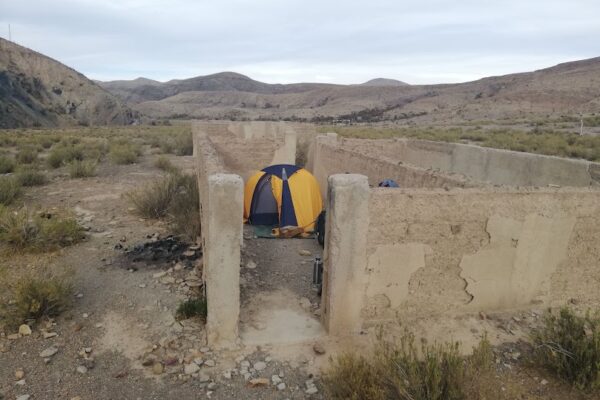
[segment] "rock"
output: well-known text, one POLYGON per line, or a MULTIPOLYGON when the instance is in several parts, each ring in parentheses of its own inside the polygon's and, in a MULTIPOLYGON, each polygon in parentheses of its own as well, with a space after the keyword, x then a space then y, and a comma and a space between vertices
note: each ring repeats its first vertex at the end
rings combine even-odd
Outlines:
POLYGON ((208 384, 207 389, 212 390, 216 389, 217 384, 214 382, 212 382, 208 384))
POLYGON ((204 372, 200 372, 199 377, 198 377, 200 382, 203 383, 209 382, 210 380, 210 376, 204 372))
POLYGON ((22 324, 19 328, 19 334, 23 336, 28 336, 32 334, 31 328, 27 325, 26 324, 22 324))
POLYGON ((250 366, 250 362, 246 360, 244 360, 240 362, 240 366, 246 368, 246 369, 250 366))
POLYGON ((549 382, 545 379, 544 378, 541 382, 540 381, 541 385, 547 385, 549 382))
POLYGON ((158 273, 153 274, 153 278, 157 279, 160 278, 164 277, 167 273, 168 272, 163 271, 158 273))
POLYGON ((216 364, 214 360, 206 360, 204 363, 205 366, 210 367, 214 367, 216 364))
POLYGON ((318 343, 315 343, 313 346, 313 350, 316 354, 321 355, 325 354, 326 352, 326 351, 322 344, 318 343))
POLYGON ((306 311, 309 311, 311 307, 311 303, 309 299, 305 297, 302 297, 299 301, 300 306, 306 311))
POLYGON ((316 386, 311 386, 311 387, 305 390, 305 393, 310 395, 318 393, 318 388, 317 390, 316 386))
POLYGON ((50 347, 44 350, 40 353, 40 357, 44 358, 48 358, 53 356, 58 352, 58 348, 54 347, 50 347))
POLYGON ((184 373, 188 375, 191 375, 200 371, 200 366, 194 363, 192 363, 184 366, 184 373))
POLYGON ((25 377, 25 373, 23 369, 17 369, 15 372, 15 378, 16 380, 20 380, 24 378, 25 377))
POLYGON ((21 395, 16 397, 16 400, 28 400, 32 397, 30 395, 26 394, 25 395, 21 395))
POLYGON ((147 285, 143 283, 138 285, 140 289, 141 288, 146 288, 147 285))
POLYGON ((277 389, 280 391, 282 391, 286 389, 286 384, 283 382, 282 382, 277 385, 277 389))
POLYGON ((152 370, 155 375, 159 375, 163 373, 164 369, 164 368, 163 364, 159 363, 155 363, 152 368, 152 370))
POLYGON ((269 385, 269 380, 266 378, 256 378, 250 380, 249 383, 251 387, 264 386, 269 385))
POLYGON ((251 260, 249 260, 246 264, 246 268, 251 269, 255 269, 257 266, 256 262, 255 262, 251 260))
POLYGON ((81 365, 76 368, 76 371, 81 374, 86 374, 88 371, 87 367, 86 367, 82 365, 81 365))
POLYGON ((44 339, 49 339, 57 336, 59 335, 55 332, 49 332, 43 331, 42 334, 44 339))
POLYGON ((15 385, 22 386, 24 386, 26 383, 25 379, 22 379, 20 380, 16 382, 15 381, 15 385))
POLYGON ((222 374, 225 379, 230 379, 232 378, 232 374, 230 370, 226 371, 222 374))
POLYGON ((181 263, 177 263, 173 268, 174 271, 180 271, 184 269, 185 268, 183 264, 181 263))
POLYGON ((208 347, 204 347, 200 348, 200 351, 203 353, 208 353, 210 352, 210 348, 208 347))
POLYGON ((7 339, 10 340, 16 340, 20 338, 22 336, 18 333, 14 334, 7 335, 7 339))
POLYGON ((271 380, 272 384, 276 386, 277 385, 282 382, 281 378, 277 375, 272 375, 271 380))
POLYGON ((302 256, 310 256, 312 255, 310 251, 304 249, 300 249, 302 250, 299 250, 299 254, 302 256))
POLYGON ((82 316, 84 318, 88 318, 89 316, 89 314, 87 313, 83 313, 82 316))
POLYGON ((265 362, 260 361, 255 363, 254 363, 253 367, 256 371, 260 371, 265 369, 267 366, 265 362))

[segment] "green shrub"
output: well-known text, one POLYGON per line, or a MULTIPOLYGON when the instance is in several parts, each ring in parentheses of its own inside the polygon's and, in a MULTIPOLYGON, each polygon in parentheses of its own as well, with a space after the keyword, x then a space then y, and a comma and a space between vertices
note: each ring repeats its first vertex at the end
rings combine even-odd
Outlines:
POLYGON ((136 162, 140 153, 138 149, 133 146, 129 144, 116 144, 111 147, 109 155, 110 158, 113 163, 122 165, 131 164, 136 162))
POLYGON ((550 312, 545 316, 543 326, 532 331, 532 339, 534 346, 534 361, 539 365, 543 366, 579 389, 596 390, 600 388, 600 319, 598 315, 593 316, 588 313, 584 316, 580 316, 568 308, 562 308, 557 315, 550 312))
POLYGON ((168 212, 171 225, 175 233, 182 235, 191 241, 195 241, 197 237, 201 234, 200 210, 199 197, 199 191, 196 177, 193 175, 180 175, 178 182, 178 189, 169 207, 168 212))
POLYGON ((25 208, 15 211, 4 211, 0 216, 0 242, 4 246, 14 250, 48 251, 78 243, 85 238, 82 227, 72 218, 62 218, 57 216, 39 215, 35 215, 25 208))
POLYGON ((15 163, 13 159, 7 156, 0 156, 0 174, 4 174, 13 172, 15 168, 15 163))
POLYGON ((73 160, 69 165, 69 173, 71 178, 81 178, 92 177, 96 175, 97 162, 92 160, 82 160, 84 161, 77 160, 73 160))
POLYGON ((194 317, 199 317, 205 320, 207 315, 207 301, 203 298, 200 297, 196 298, 192 298, 182 302, 179 305, 176 312, 176 317, 179 319, 188 319, 194 317))
POLYGON ((0 179, 0 205, 10 205, 21 193, 21 186, 15 177, 3 176, 0 179))
POLYGON ((191 133, 183 133, 176 136, 174 146, 176 155, 180 156, 193 155, 193 139, 191 133))
POLYGON ((31 146, 27 146, 20 149, 16 156, 16 159, 19 164, 30 164, 34 163, 37 159, 38 154, 36 150, 32 147, 31 146))
POLYGON ((176 174, 169 174, 169 175, 150 183, 139 189, 132 191, 126 195, 129 200, 132 204, 137 214, 146 218, 161 218, 166 216, 173 199, 179 190, 180 180, 180 175, 176 174))
POLYGON ((55 317, 59 315, 71 305, 72 286, 68 279, 64 277, 49 276, 39 277, 28 276, 23 278, 11 287, 4 288, 5 291, 10 293, 13 302, 4 304, 0 309, 0 315, 1 319, 5 320, 9 326, 17 326, 27 321, 36 320, 46 317, 55 317))
POLYGON ((167 172, 173 172, 177 171, 177 167, 174 166, 168 158, 164 156, 160 156, 154 163, 155 167, 167 172))
POLYGON ((48 180, 46 174, 34 168, 20 168, 16 174, 16 178, 21 186, 29 187, 34 186, 38 186, 46 184, 48 180))
POLYGON ((381 342, 373 355, 367 358, 351 354, 346 354, 334 359, 330 368, 326 373, 323 380, 327 398, 335 400, 349 399, 358 400, 362 399, 385 400, 391 399, 406 400, 464 400, 472 391, 482 372, 491 371, 492 356, 491 347, 485 336, 469 358, 459 355, 459 343, 451 343, 428 345, 424 340, 418 348, 414 342, 414 336, 407 333, 400 338, 399 344, 381 342))

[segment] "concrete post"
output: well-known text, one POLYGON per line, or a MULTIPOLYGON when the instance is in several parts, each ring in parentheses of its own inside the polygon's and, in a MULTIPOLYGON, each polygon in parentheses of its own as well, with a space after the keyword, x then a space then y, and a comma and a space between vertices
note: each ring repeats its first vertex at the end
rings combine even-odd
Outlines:
POLYGON ((243 182, 240 176, 228 174, 216 174, 208 176, 208 209, 203 210, 208 225, 205 240, 204 271, 208 309, 207 320, 207 337, 209 345, 218 348, 226 348, 235 346, 238 335, 238 326, 240 303, 240 247, 242 238, 243 200, 243 182))
POLYGON ((363 307, 367 281, 366 267, 367 263, 367 234, 369 223, 369 200, 370 192, 367 176, 352 174, 339 174, 330 176, 328 180, 328 192, 324 260, 323 290, 322 297, 322 317, 324 326, 331 335, 340 336, 358 333, 361 329, 361 311, 363 307))

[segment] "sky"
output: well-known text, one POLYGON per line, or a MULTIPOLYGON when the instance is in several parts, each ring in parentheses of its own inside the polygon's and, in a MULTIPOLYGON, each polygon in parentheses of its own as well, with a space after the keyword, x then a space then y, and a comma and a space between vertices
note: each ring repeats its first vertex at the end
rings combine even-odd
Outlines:
POLYGON ((186 78, 225 71, 234 71, 268 83, 323 82, 346 84, 359 83, 378 77, 397 79, 413 84, 448 83, 469 81, 487 76, 535 70, 563 62, 600 56, 600 0, 336 0, 0 0, 0 36, 7 38, 9 23, 13 41, 56 59, 96 80, 134 79, 141 76, 161 81, 186 78))

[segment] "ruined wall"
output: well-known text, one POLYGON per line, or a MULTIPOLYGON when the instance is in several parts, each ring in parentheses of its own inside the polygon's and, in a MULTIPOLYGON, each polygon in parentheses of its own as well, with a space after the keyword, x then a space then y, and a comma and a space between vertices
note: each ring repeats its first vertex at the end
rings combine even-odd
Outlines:
POLYGON ((545 186, 549 185, 570 186, 600 186, 600 164, 585 161, 481 147, 474 145, 407 139, 372 140, 360 139, 343 139, 343 147, 367 156, 384 157, 397 162, 403 162, 427 169, 431 168, 451 173, 461 174, 472 180, 499 185, 524 186, 545 186))
POLYGON ((371 188, 369 203, 369 220, 364 301, 362 311, 363 320, 369 323, 422 313, 434 314, 515 308, 546 304, 563 304, 572 298, 584 304, 598 303, 600 297, 600 191, 588 189, 495 190, 491 189, 406 190, 371 188))
POLYGON ((314 148, 309 159, 309 167, 319 183, 324 198, 327 191, 327 180, 330 175, 344 173, 359 173, 367 176, 371 186, 377 186, 383 179, 394 179, 401 187, 422 188, 427 187, 431 188, 450 187, 470 187, 479 185, 460 176, 428 170, 394 160, 383 155, 370 155, 356 151, 352 148, 345 146, 346 140, 338 140, 337 136, 329 134, 326 136, 317 136, 314 148))

